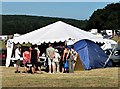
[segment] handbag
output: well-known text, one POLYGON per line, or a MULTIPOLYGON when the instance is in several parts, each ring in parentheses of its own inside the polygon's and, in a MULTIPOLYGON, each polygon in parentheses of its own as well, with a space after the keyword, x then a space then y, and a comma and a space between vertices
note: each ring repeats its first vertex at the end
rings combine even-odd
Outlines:
POLYGON ((69 64, 67 60, 64 65, 64 68, 68 69, 69 68, 69 64))

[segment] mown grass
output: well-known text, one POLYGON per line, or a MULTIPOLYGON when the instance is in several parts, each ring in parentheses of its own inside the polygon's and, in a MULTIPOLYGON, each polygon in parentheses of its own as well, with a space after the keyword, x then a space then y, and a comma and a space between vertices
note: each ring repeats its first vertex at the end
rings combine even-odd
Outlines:
MULTIPOLYGON (((1 68, 2 78, 2 87, 118 87, 118 85, 120 82, 118 80, 118 69, 120 69, 116 67, 112 68, 96 69, 91 70, 87 71, 81 71, 73 73, 69 73, 49 74, 45 73, 41 74, 27 74, 23 73, 17 74, 14 73, 15 68, 13 67, 8 68, 2 67, 0 67, 1 68)), ((23 71, 23 68, 20 68, 21 71, 23 71)))

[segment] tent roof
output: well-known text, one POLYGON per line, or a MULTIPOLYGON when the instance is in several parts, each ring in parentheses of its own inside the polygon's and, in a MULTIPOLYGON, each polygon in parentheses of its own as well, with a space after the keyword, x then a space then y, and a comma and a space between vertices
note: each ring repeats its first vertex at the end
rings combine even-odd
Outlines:
POLYGON ((48 43, 49 42, 53 43, 56 42, 62 41, 63 42, 68 40, 69 38, 74 39, 75 42, 82 39, 87 39, 95 41, 99 41, 97 40, 99 39, 95 40, 92 39, 96 39, 96 36, 92 34, 89 32, 84 31, 78 28, 68 24, 61 21, 60 21, 53 23, 49 25, 36 30, 25 34, 18 37, 15 37, 14 39, 14 43, 29 43, 29 42, 33 44, 40 44, 44 42, 48 43))

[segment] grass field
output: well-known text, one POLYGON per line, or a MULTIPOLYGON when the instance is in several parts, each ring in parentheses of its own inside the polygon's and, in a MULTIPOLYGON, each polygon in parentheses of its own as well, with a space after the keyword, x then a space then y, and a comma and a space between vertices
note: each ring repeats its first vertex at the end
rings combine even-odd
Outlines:
MULTIPOLYGON (((120 82, 119 80, 118 82, 118 69, 119 69, 118 67, 110 68, 98 69, 94 69, 87 71, 81 71, 73 73, 67 73, 49 74, 45 73, 41 74, 28 74, 23 73, 15 74, 14 72, 15 68, 13 67, 5 68, 7 67, 0 67, 1 72, 0 72, 2 75, 2 87, 118 87, 118 85, 120 82)), ((20 71, 23 71, 23 67, 22 68, 21 66, 20 71)))

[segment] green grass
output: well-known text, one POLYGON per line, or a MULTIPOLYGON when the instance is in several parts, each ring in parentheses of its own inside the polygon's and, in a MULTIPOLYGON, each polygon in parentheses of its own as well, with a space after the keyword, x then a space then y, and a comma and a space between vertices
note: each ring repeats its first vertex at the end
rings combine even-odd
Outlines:
MULTIPOLYGON (((91 70, 87 71, 81 71, 73 73, 69 73, 63 74, 64 73, 54 74, 49 74, 45 73, 41 74, 23 74, 25 73, 15 74, 14 72, 15 68, 13 67, 8 68, 2 67, 1 66, 2 74, 2 87, 118 87, 118 68, 116 67, 112 68, 96 69, 91 70)), ((23 68, 20 68, 20 71, 23 71, 23 68)))

